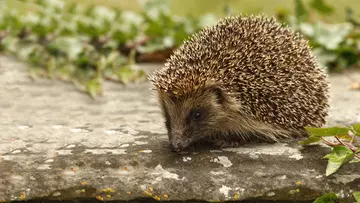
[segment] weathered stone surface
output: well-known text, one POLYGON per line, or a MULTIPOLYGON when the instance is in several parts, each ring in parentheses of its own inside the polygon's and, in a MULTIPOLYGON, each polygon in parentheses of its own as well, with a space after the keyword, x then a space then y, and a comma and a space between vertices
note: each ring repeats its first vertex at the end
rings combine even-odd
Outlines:
MULTIPOLYGON (((311 200, 323 193, 334 191, 351 203, 350 197, 352 191, 360 190, 360 166, 355 164, 346 164, 338 173, 329 177, 325 177, 326 160, 321 159, 330 149, 324 146, 301 147, 294 143, 264 144, 254 144, 232 149, 216 150, 203 147, 178 154, 170 152, 167 146, 167 138, 162 118, 155 99, 150 91, 148 83, 130 85, 126 87, 106 82, 104 97, 93 100, 86 95, 78 91, 70 84, 46 80, 30 81, 23 65, 0 55, 0 200, 9 201, 38 198, 61 200, 85 197, 97 197, 106 200, 127 200, 151 196, 162 200, 185 200, 192 199, 214 201, 255 199, 292 200, 311 200)), ((360 73, 353 73, 349 75, 336 75, 331 77, 333 95, 331 114, 328 119, 328 125, 346 124, 360 122, 360 92, 350 91, 348 87, 353 81, 360 80, 360 73)))

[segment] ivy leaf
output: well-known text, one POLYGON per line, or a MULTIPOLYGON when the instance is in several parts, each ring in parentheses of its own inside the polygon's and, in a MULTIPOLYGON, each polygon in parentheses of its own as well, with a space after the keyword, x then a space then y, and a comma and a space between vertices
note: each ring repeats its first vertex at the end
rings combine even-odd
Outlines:
POLYGON ((118 76, 121 82, 125 84, 129 83, 129 81, 131 81, 134 76, 134 72, 130 67, 126 66, 125 66, 121 68, 118 73, 118 76))
POLYGON ((338 198, 335 193, 327 193, 329 194, 324 194, 324 195, 316 199, 313 203, 336 203, 338 202, 338 198))
POLYGON ((94 7, 91 11, 90 15, 95 18, 107 20, 109 21, 113 21, 115 19, 116 15, 116 14, 114 10, 115 9, 111 9, 107 7, 98 5, 99 6, 94 7))
POLYGON ((353 29, 353 25, 349 23, 334 24, 330 24, 322 22, 318 22, 314 25, 315 29, 315 36, 313 40, 317 43, 324 49, 330 50, 334 51, 337 50, 346 39, 349 35, 353 29))
POLYGON ((348 163, 360 163, 360 159, 356 158, 355 160, 355 158, 353 159, 348 163))
POLYGON ((59 0, 37 0, 36 3, 41 6, 45 8, 59 9, 63 9, 65 5, 65 3, 63 1, 59 0))
POLYGON ((334 147, 331 153, 323 157, 324 158, 328 159, 328 164, 326 170, 326 176, 328 176, 334 173, 339 170, 341 166, 345 163, 349 162, 354 156, 354 154, 351 150, 344 146, 337 146, 335 147, 334 147))
POLYGON ((321 137, 310 136, 307 140, 299 141, 298 144, 303 145, 307 145, 313 143, 319 142, 321 139, 321 137))
POLYGON ((201 27, 205 27, 214 25, 217 21, 218 20, 216 16, 217 15, 211 14, 205 14, 207 15, 202 15, 204 16, 200 17, 199 22, 199 26, 201 27))
POLYGON ((94 79, 89 81, 86 83, 86 88, 91 97, 93 97, 94 98, 97 94, 101 92, 101 85, 99 80, 98 79, 94 79))
POLYGON ((337 137, 342 140, 346 141, 350 141, 354 138, 350 135, 348 134, 344 134, 342 135, 338 135, 337 137))
POLYGON ((306 130, 311 134, 309 135, 315 137, 332 136, 336 136, 348 134, 349 129, 344 127, 331 127, 329 128, 306 128, 306 130))
POLYGON ((295 13, 296 17, 300 22, 306 20, 308 16, 308 12, 304 5, 302 0, 295 0, 295 13))
POLYGON ((358 192, 353 192, 353 195, 357 203, 360 203, 360 191, 356 191, 358 192))
POLYGON ((332 14, 334 12, 334 8, 327 4, 326 3, 324 0, 312 0, 310 4, 311 6, 311 7, 324 14, 332 14))
POLYGON ((79 39, 75 37, 58 37, 52 42, 48 45, 50 46, 57 51, 64 54, 71 60, 76 60, 80 53, 85 49, 79 39))
POLYGON ((143 71, 140 71, 132 69, 129 65, 122 67, 118 72, 118 76, 120 81, 124 84, 128 84, 129 82, 133 81, 138 78, 143 77, 144 73, 143 71))
POLYGON ((358 136, 360 136, 360 124, 354 124, 352 127, 355 135, 358 136))

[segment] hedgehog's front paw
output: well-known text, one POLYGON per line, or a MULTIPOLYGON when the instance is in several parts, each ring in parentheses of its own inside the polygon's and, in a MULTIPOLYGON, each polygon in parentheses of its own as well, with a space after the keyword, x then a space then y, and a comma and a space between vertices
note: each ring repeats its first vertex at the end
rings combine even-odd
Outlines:
POLYGON ((237 140, 221 140, 223 139, 219 140, 213 141, 213 144, 218 147, 221 148, 233 148, 238 147, 244 144, 245 144, 245 142, 237 140))

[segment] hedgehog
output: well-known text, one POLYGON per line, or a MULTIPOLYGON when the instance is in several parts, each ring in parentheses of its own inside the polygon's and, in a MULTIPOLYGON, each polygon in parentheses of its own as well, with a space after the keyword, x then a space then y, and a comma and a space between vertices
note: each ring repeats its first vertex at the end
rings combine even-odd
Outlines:
POLYGON ((156 93, 165 122, 171 150, 177 152, 184 150, 193 144, 202 141, 208 142, 220 148, 237 147, 251 141, 255 141, 275 143, 308 136, 306 127, 320 127, 325 124, 329 106, 329 83, 327 74, 317 61, 307 40, 299 33, 294 31, 285 24, 281 24, 273 17, 267 17, 263 15, 254 15, 248 16, 238 15, 222 18, 214 25, 203 28, 198 32, 187 38, 172 54, 166 61, 163 67, 148 75, 149 80, 153 86, 152 91, 156 93))

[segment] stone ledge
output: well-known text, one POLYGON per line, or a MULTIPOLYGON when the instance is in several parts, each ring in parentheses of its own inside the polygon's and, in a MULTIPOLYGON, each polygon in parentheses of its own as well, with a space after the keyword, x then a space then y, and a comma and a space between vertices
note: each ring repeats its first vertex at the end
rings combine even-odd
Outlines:
MULTIPOLYGON (((336 192, 347 202, 352 202, 351 192, 360 189, 360 172, 358 164, 347 164, 333 176, 325 177, 326 160, 321 159, 330 149, 323 146, 302 147, 292 143, 264 144, 250 144, 240 148, 219 150, 209 149, 202 147, 195 151, 190 151, 177 154, 169 151, 166 133, 161 115, 147 83, 130 85, 125 87, 106 82, 104 97, 93 100, 75 90, 73 86, 56 81, 39 80, 34 82, 27 78, 23 65, 0 55, 0 99, 0 201, 4 200, 9 201, 39 199, 57 200, 102 197, 106 200, 131 200, 150 197, 162 200, 188 200, 192 199, 206 201, 247 200, 251 199, 266 200, 312 200, 321 194, 327 192, 336 192)), ((351 92, 348 87, 352 80, 340 75, 331 76, 332 88, 332 108, 327 125, 346 124, 360 121, 360 106, 356 102, 360 100, 360 92, 351 92)), ((360 74, 355 73, 350 76, 360 81, 360 74)))

